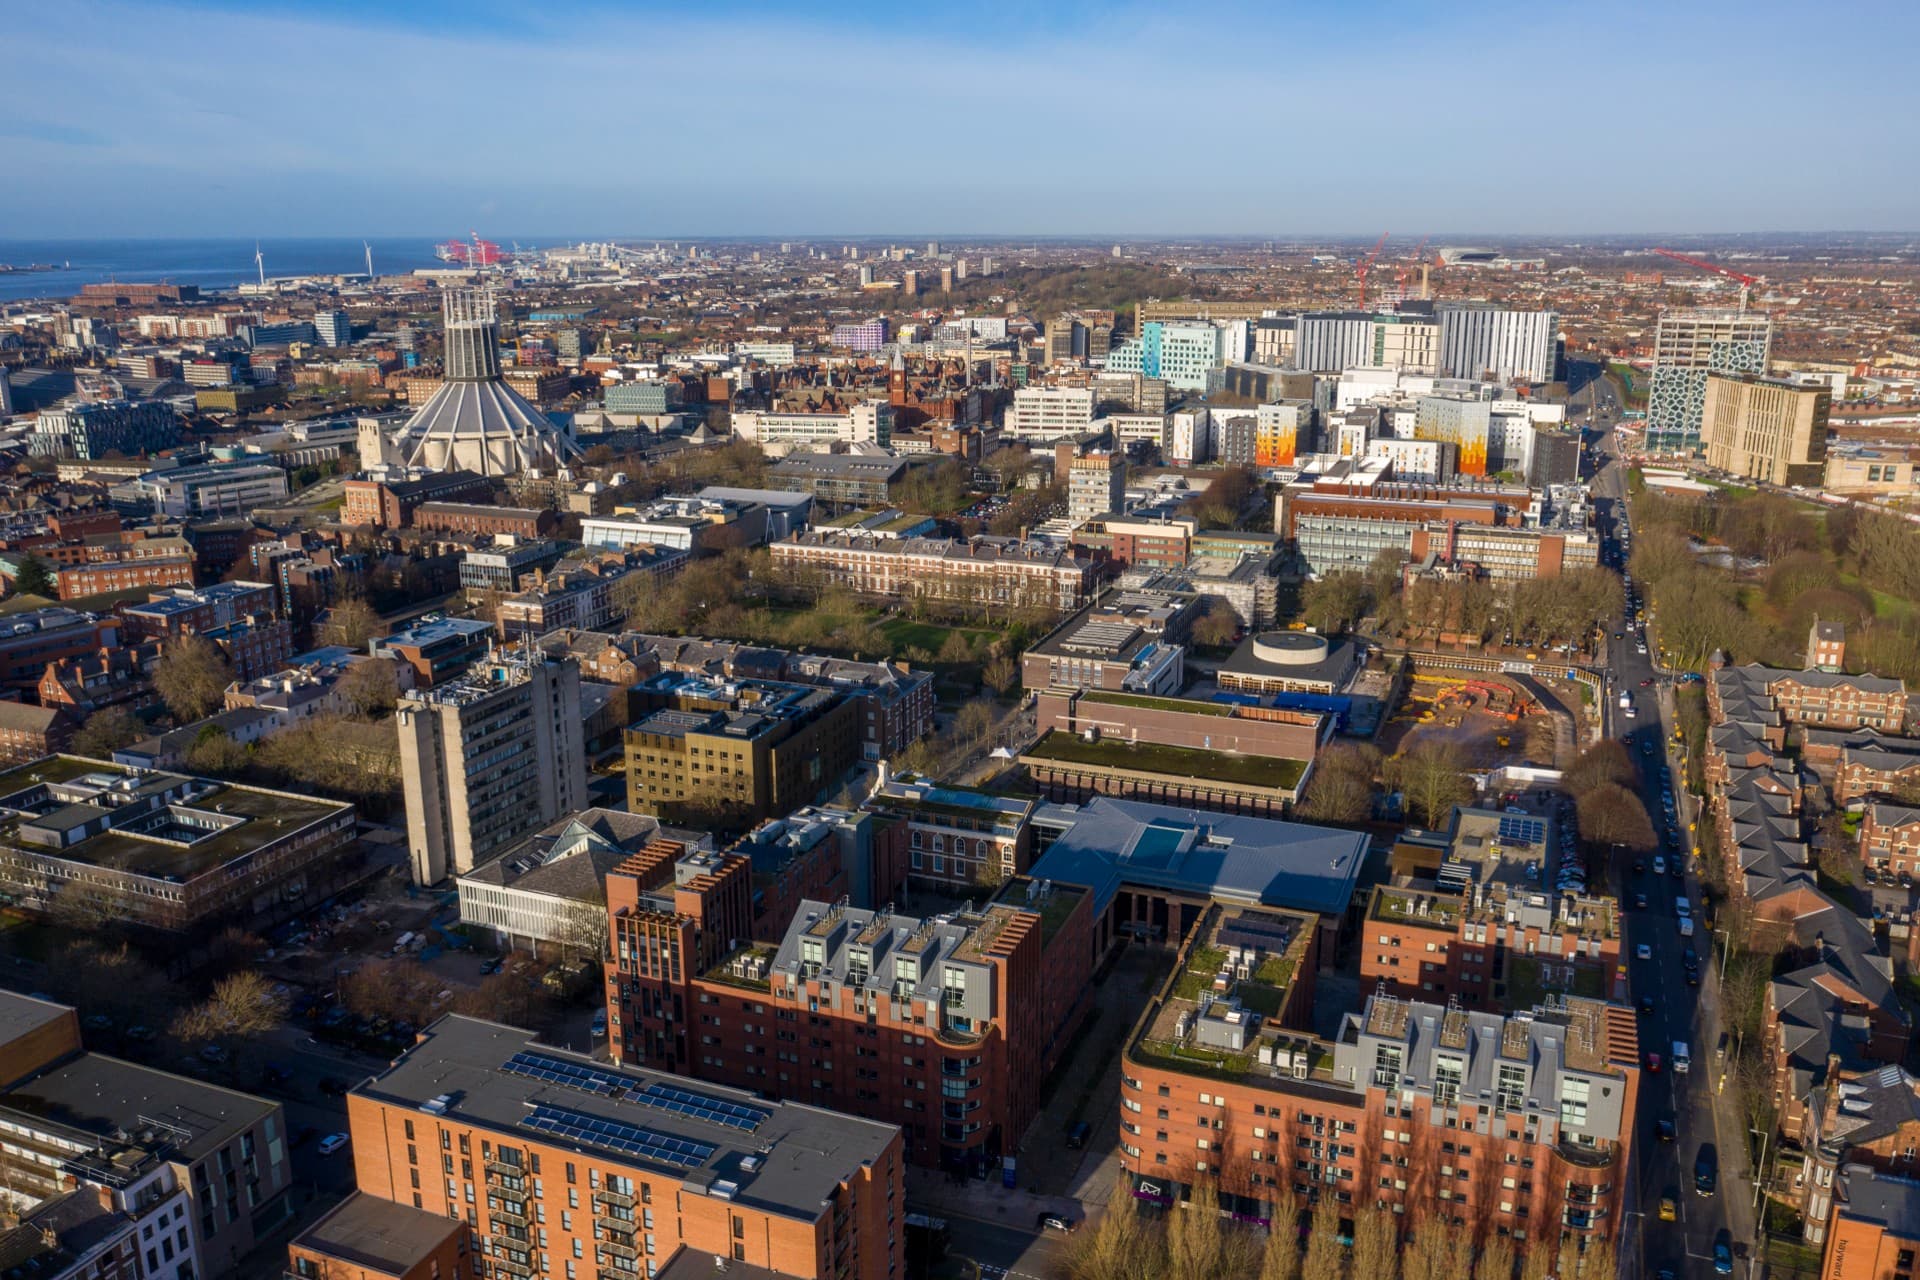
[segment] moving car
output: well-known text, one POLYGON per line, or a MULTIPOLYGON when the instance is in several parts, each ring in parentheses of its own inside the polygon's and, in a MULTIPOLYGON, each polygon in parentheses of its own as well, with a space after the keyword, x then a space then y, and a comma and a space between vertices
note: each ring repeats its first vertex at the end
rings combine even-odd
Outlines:
POLYGON ((1699 1150, 1694 1167, 1694 1181, 1696 1192, 1704 1196, 1713 1196, 1717 1185, 1717 1154, 1712 1144, 1703 1144, 1699 1150))
POLYGON ((1672 1222, 1677 1221, 1677 1198, 1670 1194, 1661 1196, 1658 1214, 1660 1220, 1664 1222, 1672 1222))
POLYGON ((1643 943, 1636 946, 1636 958, 1641 961, 1647 961, 1652 959, 1652 950, 1648 944, 1643 943))
POLYGON ((1729 1239, 1729 1234, 1724 1228, 1715 1241, 1713 1247, 1713 1265, 1715 1273, 1721 1275, 1731 1275, 1733 1271, 1733 1259, 1729 1239))

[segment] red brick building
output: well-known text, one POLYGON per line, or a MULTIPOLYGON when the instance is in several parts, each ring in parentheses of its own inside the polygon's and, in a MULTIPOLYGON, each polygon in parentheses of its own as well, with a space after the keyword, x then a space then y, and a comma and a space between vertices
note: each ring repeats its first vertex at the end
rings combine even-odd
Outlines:
POLYGON ((65 751, 79 724, 65 707, 45 707, 10 701, 0 701, 0 763, 22 763, 65 751))
POLYGON ((1373 889, 1359 931, 1362 989, 1418 1000, 1457 1000, 1468 1008, 1496 1011, 1510 1007, 1513 993, 1522 991, 1598 993, 1620 1001, 1626 998, 1620 911, 1614 898, 1557 891, 1526 870, 1544 865, 1552 844, 1551 823, 1545 819, 1474 808, 1455 809, 1449 835, 1406 836, 1393 847, 1390 882, 1373 889))
POLYGON ((420 503, 413 511, 412 526, 418 530, 476 535, 512 535, 526 540, 543 537, 557 526, 559 518, 555 511, 529 508, 495 506, 490 504, 444 501, 420 503))
POLYGON ((54 573, 60 600, 72 600, 139 588, 191 586, 194 580, 194 563, 191 556, 168 556, 164 557, 141 557, 85 563, 56 569, 54 573))
POLYGON ((1122 1060, 1121 1157, 1137 1197, 1168 1203, 1201 1178, 1214 1182, 1233 1213, 1263 1221, 1283 1182, 1304 1200, 1330 1195, 1343 1219, 1380 1205, 1404 1215, 1403 1230, 1438 1214, 1481 1240, 1507 1237, 1518 1250, 1617 1238, 1622 1226, 1639 1083, 1639 1049, 1632 1010, 1580 998, 1520 1018, 1375 995, 1327 1042, 1299 1029, 1312 1002, 1292 985, 1314 969, 1308 947, 1318 931, 1288 913, 1215 907, 1189 935, 1165 984, 1137 1023, 1122 1060))
POLYGON ((1865 807, 1859 831, 1859 846, 1863 863, 1877 872, 1892 877, 1911 877, 1920 881, 1920 809, 1890 804, 1870 804, 1865 807))
MULTIPOLYGON (((1091 894, 1017 879, 986 909, 923 919, 815 901, 806 901, 779 944, 747 943, 704 972, 686 972, 680 984, 688 1074, 774 1097, 802 1101, 900 1125, 909 1159, 924 1165, 976 1169, 1013 1148, 1038 1110, 1041 1088, 1085 1011, 1090 977, 1091 894)), ((655 961, 617 952, 608 969, 610 1026, 639 1024, 655 961)), ((645 1062, 656 1040, 651 1035, 621 1043, 621 1060, 645 1062)))
POLYGON ((342 524, 394 528, 409 526, 415 509, 426 502, 486 502, 492 497, 493 487, 489 481, 474 473, 456 470, 429 474, 402 480, 349 479, 343 483, 344 502, 341 514, 342 524))
POLYGON ((384 1201, 403 1212, 380 1233, 400 1246, 388 1257, 360 1232, 326 1231, 324 1219, 295 1242, 292 1275, 322 1280, 360 1280, 361 1269, 395 1280, 516 1280, 574 1272, 574 1280, 668 1280, 719 1274, 714 1259, 742 1274, 822 1280, 892 1280, 903 1274, 906 1208, 901 1135, 894 1127, 806 1106, 792 1106, 658 1072, 616 1068, 541 1045, 525 1030, 452 1015, 429 1026, 413 1046, 347 1096, 352 1157, 360 1201, 384 1201))

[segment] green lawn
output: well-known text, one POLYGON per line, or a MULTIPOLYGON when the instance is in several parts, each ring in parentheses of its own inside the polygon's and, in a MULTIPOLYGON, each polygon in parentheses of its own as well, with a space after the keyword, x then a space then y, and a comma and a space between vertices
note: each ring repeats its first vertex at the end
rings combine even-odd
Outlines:
POLYGON ((950 634, 957 631, 976 647, 995 638, 996 632, 975 628, 952 627, 895 616, 880 624, 878 629, 896 653, 915 646, 937 655, 950 634))
POLYGON ((1031 758, 1204 780, 1290 790, 1298 785, 1307 767, 1305 760, 1254 756, 1150 744, 1135 744, 1103 740, 1089 741, 1073 736, 1051 731, 1025 753, 1031 758))

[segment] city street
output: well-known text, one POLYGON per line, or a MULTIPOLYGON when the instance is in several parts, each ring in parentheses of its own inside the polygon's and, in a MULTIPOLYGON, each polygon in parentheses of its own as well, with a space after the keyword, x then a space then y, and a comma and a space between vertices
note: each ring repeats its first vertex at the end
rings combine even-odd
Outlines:
MULTIPOLYGON (((1608 643, 1609 688, 1606 709, 1614 736, 1625 742, 1642 773, 1640 796, 1662 837, 1667 874, 1656 874, 1652 855, 1641 874, 1623 868, 1622 905, 1644 893, 1648 908, 1624 911, 1623 955, 1633 956, 1642 943, 1650 948, 1651 960, 1629 960, 1631 998, 1651 997, 1652 1009, 1639 1018, 1641 1055, 1659 1054, 1661 1071, 1643 1071, 1623 1252, 1623 1275, 1630 1280, 1654 1276, 1667 1267, 1677 1276, 1711 1276, 1713 1243, 1724 1229, 1751 1251, 1753 1213, 1744 1139, 1726 1105, 1716 1110, 1719 1024, 1712 935, 1696 925, 1692 937, 1682 937, 1677 899, 1685 895, 1697 920, 1701 908, 1689 827, 1693 814, 1683 786, 1674 784, 1676 844, 1663 838, 1668 820, 1662 784, 1681 775, 1672 757, 1672 693, 1652 655, 1637 652, 1632 629, 1622 626, 1622 637, 1608 643), (1704 1149, 1717 1163, 1717 1186, 1711 1197, 1695 1190, 1694 1169, 1704 1149), (1672 1069, 1676 1041, 1687 1046, 1691 1069, 1681 1074, 1672 1069), (1633 695, 1636 717, 1626 718, 1617 702, 1622 691, 1633 695), (1662 1197, 1675 1201, 1677 1222, 1660 1221, 1662 1197), (1688 985, 1686 954, 1697 955, 1697 985, 1688 985), (1673 1140, 1660 1141, 1659 1123, 1672 1121, 1673 1140)), ((1616 541, 1625 512, 1625 478, 1610 429, 1619 409, 1611 384, 1602 379, 1587 385, 1600 406, 1589 426, 1604 432, 1597 446, 1600 468, 1591 483, 1602 533, 1616 541)))

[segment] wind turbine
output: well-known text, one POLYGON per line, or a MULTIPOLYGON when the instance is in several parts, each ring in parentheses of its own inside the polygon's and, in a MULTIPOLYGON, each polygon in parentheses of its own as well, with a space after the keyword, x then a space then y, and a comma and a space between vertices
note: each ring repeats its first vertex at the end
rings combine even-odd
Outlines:
POLYGON ((370 284, 374 280, 373 263, 370 242, 363 240, 363 247, 365 251, 366 263, 366 273, 370 284))
POLYGON ((260 244, 256 242, 255 260, 258 273, 260 286, 264 288, 266 284, 264 273, 264 261, 260 244))

